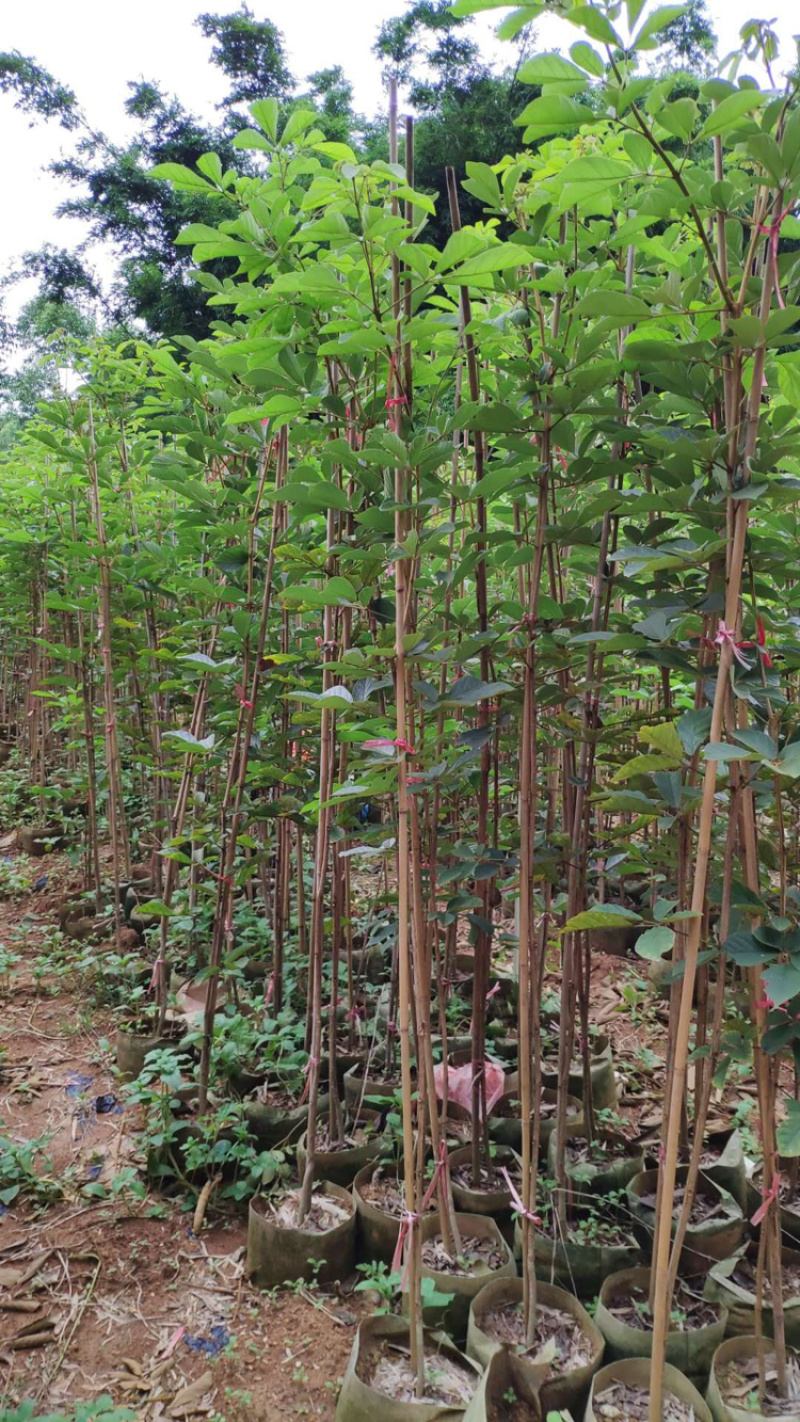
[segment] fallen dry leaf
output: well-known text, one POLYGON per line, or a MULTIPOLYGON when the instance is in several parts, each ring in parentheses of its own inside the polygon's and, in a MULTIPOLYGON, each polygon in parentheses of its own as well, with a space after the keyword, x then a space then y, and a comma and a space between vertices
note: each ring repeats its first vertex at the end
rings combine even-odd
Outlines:
POLYGON ((168 1410, 170 1416, 188 1415, 195 1411, 205 1395, 213 1385, 213 1373, 209 1370, 196 1380, 179 1390, 168 1410))

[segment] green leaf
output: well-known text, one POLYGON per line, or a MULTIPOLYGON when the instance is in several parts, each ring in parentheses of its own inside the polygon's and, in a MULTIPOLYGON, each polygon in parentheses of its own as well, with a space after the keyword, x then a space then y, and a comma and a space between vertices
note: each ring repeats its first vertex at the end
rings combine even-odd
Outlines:
POLYGON ((638 739, 680 762, 683 758, 684 748, 677 728, 674 722, 669 721, 653 726, 646 726, 639 729, 638 739))
POLYGON ((324 141, 313 145, 314 151, 319 152, 337 162, 344 162, 357 163, 357 157, 353 149, 347 143, 331 141, 324 141))
POLYGON ((671 953, 674 946, 675 936, 673 929, 665 927, 653 927, 641 934, 635 944, 635 952, 641 957, 653 961, 657 961, 663 958, 666 954, 671 953))
POLYGON ((786 1118, 778 1125, 776 1135, 778 1150, 781 1155, 788 1158, 800 1156, 800 1102, 784 1095, 783 1102, 786 1112, 786 1118))
POLYGON ((735 740, 754 752, 760 757, 772 761, 778 756, 778 748, 776 743, 769 735, 755 727, 750 727, 733 731, 735 740))
POLYGON ((335 483, 324 481, 317 481, 310 483, 289 483, 281 488, 275 502, 284 502, 313 509, 317 511, 332 508, 344 511, 349 510, 350 505, 346 492, 335 483))
POLYGON ((525 260, 524 250, 516 243, 500 243, 467 260, 461 267, 442 276, 441 280, 446 283, 461 284, 468 278, 502 271, 522 265, 525 260))
POLYGON ((177 189, 189 191, 198 191, 208 194, 216 192, 216 189, 199 174, 188 168, 176 163, 167 162, 157 165, 149 170, 149 177, 170 181, 177 189))
POLYGON ((757 89, 747 88, 738 90, 724 98, 708 117, 700 130, 699 137, 703 138, 721 134, 734 127, 740 120, 760 106, 765 100, 765 96, 757 89))
POLYGON ((752 760, 757 758, 754 753, 744 750, 739 746, 726 743, 719 743, 711 742, 706 745, 703 752, 704 759, 717 762, 743 761, 752 760))
POLYGON ((698 118, 699 112, 698 106, 691 98, 685 97, 668 104, 659 110, 657 117, 659 123, 673 135, 685 141, 691 137, 698 118))
POLYGON ((778 360, 778 382, 780 391, 785 400, 791 405, 800 409, 800 361, 795 354, 781 356, 778 360))
POLYGON ((254 102, 249 108, 249 111, 259 126, 272 142, 276 143, 278 128, 279 104, 277 98, 271 97, 254 102))
POLYGON ((470 192, 488 206, 498 210, 502 207, 502 197, 498 177, 488 164, 477 162, 467 162, 466 167, 468 181, 464 185, 470 192))
POLYGON ((723 945, 724 952, 738 965, 742 967, 762 966, 774 960, 775 954, 757 943, 752 933, 745 930, 740 930, 728 936, 723 945))
POLYGON ((562 94, 547 94, 534 99, 515 120, 517 124, 525 126, 525 132, 523 136, 526 141, 576 129, 584 124, 595 121, 595 116, 591 110, 584 105, 578 104, 572 97, 562 94))
POLYGON ((777 768, 779 774, 794 778, 800 777, 800 742, 793 742, 784 747, 778 759, 777 768))
POLYGON ((577 65, 594 76, 600 78, 604 77, 606 66, 602 57, 586 41, 579 41, 570 46, 570 54, 577 65))
POLYGON ((357 601, 357 593, 352 583, 344 577, 337 576, 329 578, 322 588, 300 585, 294 585, 285 589, 282 594, 283 601, 288 605, 309 605, 313 607, 336 606, 351 606, 357 601))
POLYGON ((521 82, 540 86, 566 83, 571 86, 585 87, 587 81, 584 73, 577 65, 572 63, 559 54, 551 52, 535 56, 524 62, 518 70, 517 77, 521 82))
POLYGON ((763 972, 763 981, 767 995, 775 1007, 779 1007, 800 993, 800 963, 794 960, 789 962, 773 964, 763 972))
POLYGON ((651 309, 642 299, 614 289, 603 287, 588 292, 576 305, 574 309, 575 316, 593 316, 602 317, 609 316, 622 318, 626 323, 651 316, 651 309))
POLYGON ((703 746, 710 729, 711 721, 711 708, 701 708, 684 713, 678 720, 677 725, 678 733, 684 749, 687 755, 692 755, 703 746))
POLYGON ((295 142, 298 138, 318 121, 318 114, 313 110, 296 109, 290 114, 279 139, 278 147, 283 148, 290 143, 295 142))
POLYGON ((462 18, 486 11, 508 7, 512 0, 455 0, 450 7, 450 13, 458 18, 462 18))
POLYGON ((674 768, 681 762, 672 756, 661 754, 642 754, 635 757, 619 768, 612 777, 612 784, 627 780, 638 775, 649 774, 674 768))
POLYGON ((571 931, 598 930, 629 926, 641 922, 641 916, 632 911, 616 905, 598 905, 581 913, 566 921, 563 932, 571 931))
POLYGON ((155 899, 137 906, 137 913, 142 917, 166 917, 171 916, 173 910, 165 903, 161 900, 155 899))
POLYGON ((649 15, 637 33, 633 41, 633 48, 651 47, 645 43, 656 35, 667 26, 684 14, 688 11, 689 5, 666 5, 658 8, 649 15))
POLYGON ((217 670, 217 665, 211 657, 201 652, 194 652, 187 654, 181 654, 179 660, 201 666, 207 669, 217 670))
POLYGON ((483 700, 508 692, 513 689, 510 684, 503 682, 491 682, 487 683, 466 674, 446 689, 444 699, 448 704, 463 705, 474 705, 483 700))
POLYGON ((530 24, 542 14, 546 8, 545 4, 525 4, 515 10, 501 22, 497 30, 497 39, 502 40, 513 40, 526 26, 530 24))
POLYGON ((163 733, 164 738, 171 738, 180 742, 188 752, 206 752, 214 748, 215 738, 213 734, 203 739, 199 739, 187 730, 180 729, 167 731, 163 733))
POLYGON ((221 161, 219 157, 216 153, 211 152, 201 155, 197 160, 197 168, 216 185, 222 185, 223 171, 221 161))
POLYGON ((583 5, 567 11, 564 16, 571 23, 581 28, 592 38, 607 44, 613 47, 624 48, 622 41, 604 14, 592 5, 583 5))

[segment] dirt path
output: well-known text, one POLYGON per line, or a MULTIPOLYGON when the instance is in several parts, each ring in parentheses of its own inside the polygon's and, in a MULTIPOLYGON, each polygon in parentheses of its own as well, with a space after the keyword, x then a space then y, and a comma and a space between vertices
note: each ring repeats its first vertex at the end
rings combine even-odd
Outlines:
POLYGON ((333 1418, 338 1387, 349 1353, 362 1298, 283 1291, 275 1297, 252 1288, 245 1277, 246 1217, 211 1223, 196 1239, 187 1209, 152 1192, 140 1203, 127 1196, 100 1200, 93 1194, 126 1171, 139 1180, 136 1107, 124 1109, 112 1066, 110 1015, 89 1009, 76 975, 52 960, 53 934, 61 897, 73 885, 71 870, 62 856, 36 861, 18 860, 20 871, 47 882, 40 890, 0 903, 0 944, 17 959, 2 979, 3 1056, 0 1060, 0 1115, 2 1123, 0 1198, 21 1177, 27 1184, 0 1215, 0 1401, 9 1406, 31 1397, 42 1414, 106 1393, 147 1420, 205 1415, 234 1422, 302 1417, 333 1418))

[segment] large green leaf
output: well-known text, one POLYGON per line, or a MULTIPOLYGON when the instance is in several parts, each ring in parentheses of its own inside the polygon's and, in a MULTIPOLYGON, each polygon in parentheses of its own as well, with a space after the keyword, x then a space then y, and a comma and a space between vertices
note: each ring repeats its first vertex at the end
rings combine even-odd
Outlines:
POLYGON ((703 138, 725 133, 765 102, 765 97, 759 90, 749 87, 730 94, 719 103, 705 121, 698 137, 703 138))
POLYGON ((596 288, 589 292, 575 305, 574 312, 576 316, 619 317, 630 323, 651 315, 651 308, 640 298, 609 287, 596 288))
POLYGON ((674 946, 675 936, 673 929, 665 927, 653 927, 641 934, 635 943, 635 951, 641 957, 653 961, 661 960, 666 954, 671 953, 674 946))
POLYGON ((690 6, 682 4, 680 5, 665 5, 659 7, 650 13, 635 36, 633 42, 633 49, 650 48, 649 41, 668 25, 685 14, 690 6))
POLYGON ((535 56, 525 61, 518 70, 517 77, 521 82, 543 86, 568 84, 570 91, 586 87, 587 82, 585 74, 578 66, 557 53, 551 52, 535 56))
POLYGON ((788 962, 774 964, 765 970, 763 974, 763 980, 766 993, 775 1007, 779 1007, 800 993, 800 962, 792 960, 788 962))
POLYGON ((611 905, 598 905, 571 918, 565 923, 563 931, 599 930, 630 926, 641 922, 641 916, 621 906, 611 905))
POLYGON ((786 1113, 785 1119, 778 1124, 776 1137, 778 1150, 781 1155, 788 1158, 800 1156, 800 1102, 784 1095, 783 1102, 786 1113))
POLYGON ((444 698, 449 704, 464 705, 475 705, 479 702, 508 692, 513 689, 510 684, 503 682, 493 682, 487 683, 466 674, 446 689, 444 698))
POLYGON ((595 117, 591 110, 580 104, 570 96, 562 94, 547 94, 535 99, 526 106, 515 122, 525 126, 524 139, 528 141, 579 128, 583 124, 593 122, 595 117))

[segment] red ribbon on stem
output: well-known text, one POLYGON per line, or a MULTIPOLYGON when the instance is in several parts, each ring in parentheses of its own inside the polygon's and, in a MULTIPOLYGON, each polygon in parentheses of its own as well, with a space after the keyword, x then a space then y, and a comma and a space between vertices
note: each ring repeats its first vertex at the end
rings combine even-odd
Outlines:
POLYGON ((754 1226, 760 1225, 766 1216, 768 1212, 770 1205, 778 1200, 781 1182, 781 1176, 777 1173, 773 1175, 772 1182, 769 1189, 765 1191, 762 1186, 762 1203, 756 1211, 751 1220, 751 1224, 754 1226))
POLYGON ((407 754, 414 756, 415 752, 414 749, 406 739, 401 737, 394 738, 382 737, 363 742, 362 747, 370 749, 384 749, 393 747, 403 751, 407 754))

